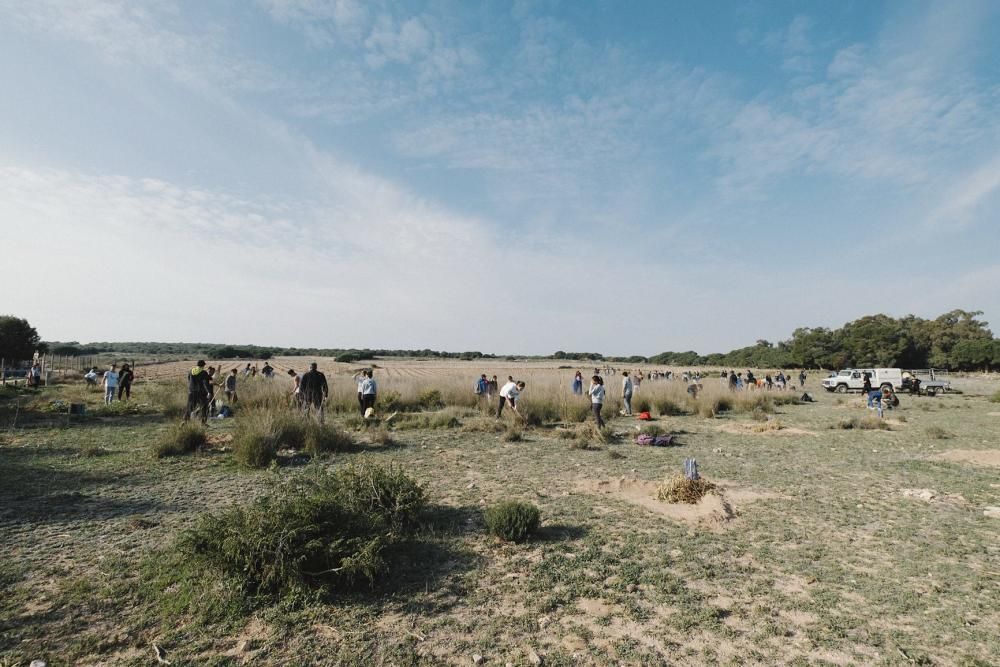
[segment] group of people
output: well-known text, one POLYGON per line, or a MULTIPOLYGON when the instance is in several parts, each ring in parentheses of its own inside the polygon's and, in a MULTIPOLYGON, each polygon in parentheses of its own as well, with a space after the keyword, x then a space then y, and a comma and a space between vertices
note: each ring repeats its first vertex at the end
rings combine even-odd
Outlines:
POLYGON ((96 366, 91 368, 84 376, 87 385, 95 387, 100 383, 104 391, 104 403, 110 405, 115 399, 128 401, 131 397, 131 390, 135 375, 130 365, 126 362, 118 371, 116 364, 111 364, 107 370, 100 374, 96 366))
MULTIPOLYGON (((775 376, 766 373, 764 379, 756 378, 751 370, 747 368, 746 373, 723 370, 720 374, 720 382, 732 391, 763 389, 769 391, 773 389, 783 390, 794 389, 792 375, 786 375, 780 369, 775 376)), ((804 387, 807 376, 803 369, 798 375, 799 388, 804 387)))
POLYGON ((224 390, 227 405, 223 406, 223 416, 228 416, 231 412, 230 405, 235 405, 239 401, 237 387, 238 369, 233 367, 221 382, 217 382, 216 377, 218 370, 213 366, 207 366, 205 361, 199 360, 187 375, 188 397, 183 421, 189 421, 196 412, 203 423, 207 423, 208 418, 216 416, 219 412, 217 401, 215 395, 216 388, 221 386, 224 390))

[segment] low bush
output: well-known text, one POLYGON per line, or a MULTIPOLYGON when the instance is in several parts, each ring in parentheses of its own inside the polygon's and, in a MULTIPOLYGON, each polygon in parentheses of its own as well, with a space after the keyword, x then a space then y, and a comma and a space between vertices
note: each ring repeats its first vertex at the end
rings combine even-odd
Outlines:
POLYGON ((854 429, 867 430, 891 430, 890 425, 876 416, 871 415, 867 415, 861 418, 852 417, 839 420, 839 421, 830 427, 833 429, 850 430, 854 429))
POLYGON ((989 397, 989 401, 996 403, 1000 403, 1000 391, 998 391, 989 397))
POLYGON ((346 432, 333 426, 310 423, 306 427, 302 445, 302 449, 308 454, 313 457, 328 453, 338 452, 348 450, 356 446, 353 438, 346 432))
MULTIPOLYGON (((536 427, 549 423, 563 421, 562 412, 559 406, 552 403, 544 402, 533 402, 529 404, 519 404, 518 409, 524 420, 525 425, 536 427)), ((576 410, 571 412, 576 415, 576 410)))
POLYGON ((644 398, 633 401, 632 407, 634 412, 638 413, 645 412, 652 412, 652 405, 650 400, 644 398))
POLYGON ((182 553, 227 576, 239 578, 245 593, 275 595, 306 589, 339 590, 363 582, 373 583, 387 568, 386 549, 413 527, 426 502, 422 488, 397 469, 367 465, 342 469, 333 475, 322 473, 304 476, 290 483, 284 492, 261 497, 249 505, 202 516, 191 529, 182 534, 176 545, 182 553))
POLYGON ((390 430, 383 425, 381 425, 369 432, 369 440, 371 444, 383 446, 392 446, 396 443, 392 436, 390 430))
POLYGON ((159 458, 182 455, 193 453, 207 444, 207 436, 205 430, 202 426, 189 423, 184 423, 164 433, 154 444, 154 455, 159 458))
POLYGON ((233 445, 234 457, 241 465, 251 468, 264 468, 271 464, 277 457, 277 444, 275 440, 270 434, 255 432, 238 432, 234 434, 233 445))
POLYGON ((445 404, 440 391, 436 389, 429 389, 420 393, 417 400, 421 407, 428 410, 437 410, 443 408, 445 404))
POLYGON ((507 501, 489 508, 484 513, 485 524, 489 533, 502 540, 512 542, 522 542, 537 530, 540 524, 540 512, 533 504, 517 501, 507 501))
POLYGON ((687 410, 681 403, 670 398, 664 398, 656 401, 655 406, 659 416, 679 416, 687 414, 687 410))
POLYGON ((182 383, 150 383, 142 384, 142 393, 147 400, 167 418, 180 418, 185 414, 187 402, 187 392, 182 383))
POLYGON ((654 436, 664 435, 667 431, 663 427, 658 424, 649 423, 644 425, 640 428, 640 434, 654 436))
POLYGON ((750 428, 751 432, 757 433, 761 433, 780 430, 786 427, 784 425, 779 419, 765 419, 766 420, 753 423, 750 428))

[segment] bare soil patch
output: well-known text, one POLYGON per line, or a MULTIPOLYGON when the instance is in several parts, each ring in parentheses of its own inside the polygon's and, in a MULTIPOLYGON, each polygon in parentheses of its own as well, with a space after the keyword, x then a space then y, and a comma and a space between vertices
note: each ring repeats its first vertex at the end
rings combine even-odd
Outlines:
POLYGON ((924 488, 908 488, 899 490, 900 495, 904 497, 917 499, 930 503, 942 503, 967 504, 966 499, 959 494, 940 493, 932 489, 924 488))
POLYGON ((759 423, 753 422, 751 423, 727 423, 716 426, 716 431, 726 433, 740 435, 771 436, 818 436, 818 432, 800 428, 785 426, 779 428, 767 430, 762 430, 759 423))
POLYGON ((983 450, 955 449, 946 451, 936 455, 932 458, 938 460, 943 460, 955 462, 965 462, 983 466, 1000 467, 1000 450, 983 450))
POLYGON ((778 494, 737 488, 732 482, 716 481, 717 489, 705 495, 697 504, 661 502, 657 497, 660 481, 624 477, 614 480, 580 480, 577 485, 578 491, 588 494, 609 495, 682 523, 720 527, 738 516, 741 507, 754 501, 782 497, 778 494))

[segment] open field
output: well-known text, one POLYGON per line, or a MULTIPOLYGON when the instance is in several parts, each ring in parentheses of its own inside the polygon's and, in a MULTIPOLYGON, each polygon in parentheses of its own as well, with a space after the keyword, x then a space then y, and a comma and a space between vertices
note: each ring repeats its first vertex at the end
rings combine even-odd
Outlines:
MULTIPOLYGON (((350 450, 312 459, 285 451, 275 465, 257 471, 239 466, 231 439, 249 410, 209 423, 209 447, 193 455, 156 459, 150 448, 177 420, 163 415, 184 391, 168 381, 186 373, 190 361, 141 369, 156 381, 137 384, 131 408, 100 409, 98 393, 72 385, 0 398, 0 665, 6 667, 46 658, 50 665, 155 664, 153 643, 163 648, 172 664, 472 664, 476 654, 484 665, 568 664, 781 664, 992 665, 1000 655, 1000 504, 1000 403, 990 402, 1000 382, 985 376, 954 380, 963 393, 930 398, 901 396, 901 406, 873 429, 861 397, 826 394, 814 372, 805 387, 819 402, 782 404, 764 396, 742 396, 727 407, 717 378, 709 377, 699 402, 689 401, 679 381, 645 381, 635 398, 672 408, 653 423, 677 437, 674 447, 639 447, 632 439, 639 422, 604 412, 612 429, 601 435, 575 424, 587 403, 567 391, 573 370, 557 370, 559 363, 377 361, 381 396, 393 395, 424 422, 403 411, 382 441, 358 427, 350 366, 318 360, 333 384, 329 421, 343 426, 357 442, 350 450), (239 594, 224 577, 212 578, 177 556, 174 539, 203 512, 242 505, 292 479, 362 461, 397 465, 425 488, 429 500, 411 550, 399 556, 379 583, 331 596, 298 595, 268 600, 239 594), (541 425, 504 431, 478 409, 471 387, 480 372, 526 379, 525 409, 541 425), (541 531, 523 544, 500 543, 483 529, 483 508, 508 498, 529 501, 542 510, 541 531), (697 457, 702 474, 720 488, 697 505, 670 505, 657 500, 657 486, 680 471, 684 457, 697 457), (53 400, 88 403, 89 415, 72 421, 51 408, 53 400)), ((262 379, 241 384, 247 403, 286 389, 289 379, 279 376, 269 388, 262 379)), ((273 359, 275 368, 305 370, 308 359, 273 359)), ((608 378, 609 397, 617 393, 620 377, 608 378)))

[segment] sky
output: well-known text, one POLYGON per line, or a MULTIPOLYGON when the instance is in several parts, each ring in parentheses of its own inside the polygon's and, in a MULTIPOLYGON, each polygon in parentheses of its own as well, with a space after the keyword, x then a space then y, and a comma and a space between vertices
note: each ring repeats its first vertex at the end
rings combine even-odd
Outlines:
POLYGON ((669 2, 665 1, 403 2, 336 0, 133 1, 129 0, 0 0, 0 244, 4 257, 0 312, 27 318, 45 340, 179 341, 337 348, 362 347, 547 354, 557 350, 649 355, 668 350, 725 351, 761 340, 782 341, 800 326, 836 326, 868 314, 935 316, 955 308, 978 311, 1000 331, 1000 44, 1000 2, 970 0, 935 2, 669 2))

